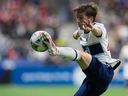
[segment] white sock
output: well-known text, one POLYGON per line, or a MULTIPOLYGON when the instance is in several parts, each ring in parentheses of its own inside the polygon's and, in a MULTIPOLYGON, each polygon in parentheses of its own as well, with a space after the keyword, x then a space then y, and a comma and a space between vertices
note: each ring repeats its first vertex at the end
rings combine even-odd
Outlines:
POLYGON ((56 55, 58 55, 62 57, 67 60, 74 60, 72 61, 79 60, 80 59, 80 55, 79 51, 70 47, 57 47, 57 49, 58 51, 56 55))

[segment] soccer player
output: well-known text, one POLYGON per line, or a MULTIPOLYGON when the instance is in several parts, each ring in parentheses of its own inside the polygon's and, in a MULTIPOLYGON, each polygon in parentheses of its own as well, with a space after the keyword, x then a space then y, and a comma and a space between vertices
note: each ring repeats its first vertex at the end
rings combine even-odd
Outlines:
POLYGON ((78 50, 70 47, 57 47, 52 40, 51 36, 46 32, 45 31, 42 35, 43 38, 42 38, 48 47, 48 51, 50 55, 54 56, 60 56, 66 58, 66 59, 76 61, 79 65, 84 73, 85 73, 87 77, 84 80, 78 91, 76 92, 74 96, 98 96, 104 93, 108 87, 113 77, 114 73, 114 71, 120 63, 120 61, 115 59, 112 59, 108 45, 108 38, 106 30, 104 26, 104 24, 96 22, 95 21, 96 16, 98 11, 97 5, 94 3, 87 3, 89 4, 84 4, 77 7, 73 10, 75 15, 76 21, 78 24, 78 30, 76 30, 73 34, 74 39, 79 40, 80 40, 80 44, 82 45, 83 49, 83 51, 78 50))
POLYGON ((128 93, 128 43, 121 48, 120 57, 122 65, 123 70, 123 74, 124 80, 126 91, 126 96, 128 93))

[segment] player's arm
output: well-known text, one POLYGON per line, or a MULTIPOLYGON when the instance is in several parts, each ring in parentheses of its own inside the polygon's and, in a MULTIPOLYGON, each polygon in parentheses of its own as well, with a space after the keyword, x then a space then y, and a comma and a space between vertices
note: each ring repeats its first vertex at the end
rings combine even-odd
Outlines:
POLYGON ((77 40, 81 35, 81 33, 82 35, 84 31, 82 29, 81 31, 79 27, 73 34, 73 38, 77 40))
POLYGON ((87 31, 91 31, 94 35, 98 37, 102 36, 102 30, 100 28, 93 25, 91 23, 89 19, 85 19, 87 20, 83 20, 83 29, 87 31))
POLYGON ((79 31, 77 29, 73 34, 73 38, 77 40, 80 36, 79 31))
POLYGON ((99 37, 103 36, 102 35, 102 30, 101 32, 100 28, 92 26, 91 32, 96 36, 99 37))

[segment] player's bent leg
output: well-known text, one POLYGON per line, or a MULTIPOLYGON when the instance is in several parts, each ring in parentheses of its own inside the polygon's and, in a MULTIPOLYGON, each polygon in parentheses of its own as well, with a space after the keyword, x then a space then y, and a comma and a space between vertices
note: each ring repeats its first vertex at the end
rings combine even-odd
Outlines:
MULTIPOLYGON (((69 58, 67 59, 77 61, 83 71, 87 76, 87 78, 89 81, 89 86, 93 86, 92 85, 94 86, 90 88, 94 88, 90 91, 94 93, 94 89, 96 93, 96 94, 100 95, 107 89, 109 84, 111 81, 112 80, 114 71, 112 67, 102 63, 96 58, 91 56, 90 54, 80 51, 73 49, 70 47, 56 47, 49 34, 48 33, 44 33, 46 34, 43 34, 43 38, 45 42, 48 47, 48 52, 52 54, 49 55, 55 55, 60 56, 65 58, 69 58)), ((85 89, 84 92, 89 91, 85 89)), ((85 96, 83 95, 77 95, 80 96, 85 96)), ((83 87, 86 87, 86 83, 85 86, 83 87)), ((81 91, 82 90, 78 91, 81 92, 81 91)), ((86 95, 89 96, 91 95, 86 95)))
POLYGON ((58 55, 66 59, 66 60, 70 60, 75 61, 78 63, 82 70, 85 70, 89 65, 91 61, 92 57, 91 55, 86 52, 85 52, 71 48, 72 47, 57 47, 58 52, 57 56, 58 55))
POLYGON ((82 69, 86 69, 89 65, 91 61, 91 57, 92 59, 91 55, 85 52, 79 51, 70 47, 57 47, 54 43, 50 35, 48 34, 50 33, 45 32, 43 33, 42 34, 42 38, 45 43, 48 47, 48 51, 50 55, 53 55, 60 56, 67 60, 77 61, 81 68, 82 69))
POLYGON ((91 62, 92 58, 92 56, 86 52, 79 51, 79 53, 81 57, 79 60, 76 60, 79 65, 83 71, 84 70, 87 69, 91 62))

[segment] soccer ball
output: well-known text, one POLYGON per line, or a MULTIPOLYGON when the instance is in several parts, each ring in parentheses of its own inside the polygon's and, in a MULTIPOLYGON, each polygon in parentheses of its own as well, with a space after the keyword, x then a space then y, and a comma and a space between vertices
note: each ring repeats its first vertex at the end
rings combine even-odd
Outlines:
POLYGON ((33 33, 30 39, 30 41, 32 49, 36 50, 34 51, 42 52, 46 51, 48 49, 47 45, 43 42, 42 37, 43 36, 41 36, 43 32, 46 32, 44 31, 37 31, 33 33))

